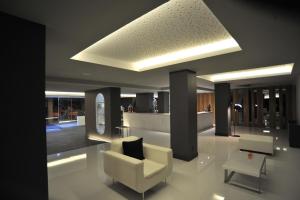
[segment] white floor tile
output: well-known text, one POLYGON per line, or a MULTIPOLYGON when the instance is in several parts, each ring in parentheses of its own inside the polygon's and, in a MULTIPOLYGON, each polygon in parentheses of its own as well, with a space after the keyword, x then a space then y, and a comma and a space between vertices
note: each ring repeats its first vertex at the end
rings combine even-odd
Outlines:
MULTIPOLYGON (((267 156, 267 176, 263 177, 262 186, 263 193, 261 194, 223 183, 224 173, 221 165, 227 160, 231 152, 237 150, 238 138, 234 137, 215 137, 213 128, 198 134, 198 157, 189 162, 174 159, 174 166, 172 175, 168 178, 167 185, 163 183, 159 184, 155 187, 145 193, 145 199, 158 200, 158 199, 169 200, 194 200, 258 200, 262 199, 277 200, 296 200, 300 199, 300 192, 298 182, 300 179, 300 149, 290 148, 288 144, 288 136, 287 131, 271 131, 271 133, 263 133, 262 129, 254 128, 237 127, 237 134, 249 133, 256 134, 272 135, 279 138, 276 141, 275 147, 279 147, 274 156, 267 156)), ((58 154, 48 156, 48 162, 59 160, 72 156, 86 154, 86 157, 78 160, 48 168, 49 195, 50 199, 61 200, 96 200, 103 199, 107 200, 128 199, 141 199, 141 195, 119 183, 113 184, 111 178, 105 175, 103 170, 102 155, 105 150, 109 148, 109 144, 102 144, 58 154)), ((170 146, 169 136, 164 133, 157 133, 149 135, 149 133, 135 134, 144 138, 145 142, 166 146, 170 146)), ((238 175, 233 178, 255 185, 255 179, 246 176, 238 175)))

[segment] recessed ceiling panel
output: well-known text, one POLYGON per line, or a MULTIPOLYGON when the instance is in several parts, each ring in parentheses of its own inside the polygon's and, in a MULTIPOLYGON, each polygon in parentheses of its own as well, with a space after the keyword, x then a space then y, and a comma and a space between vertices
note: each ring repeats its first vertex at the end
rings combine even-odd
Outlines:
POLYGON ((232 52, 241 50, 238 44, 209 9, 202 0, 171 0, 131 22, 114 32, 72 57, 72 59, 136 71, 142 71, 203 58, 232 52))
POLYGON ((238 80, 248 79, 259 78, 277 76, 286 75, 290 75, 292 72, 292 68, 293 70, 294 63, 291 63, 287 64, 280 65, 265 67, 255 68, 244 70, 240 70, 228 72, 214 74, 198 76, 198 78, 200 78, 214 82, 220 82, 238 80))

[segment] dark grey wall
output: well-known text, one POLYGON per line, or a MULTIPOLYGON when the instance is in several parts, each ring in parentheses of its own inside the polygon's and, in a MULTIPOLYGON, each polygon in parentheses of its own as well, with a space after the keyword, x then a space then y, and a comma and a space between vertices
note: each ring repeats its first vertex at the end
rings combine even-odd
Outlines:
POLYGON ((158 92, 158 103, 157 101, 158 105, 157 105, 158 107, 158 112, 161 113, 169 113, 169 92, 158 92))
POLYGON ((297 121, 299 126, 300 124, 300 74, 297 79, 296 90, 296 96, 297 102, 296 100, 297 114, 297 121))
POLYGON ((136 108, 135 112, 146 113, 153 112, 153 102, 154 94, 152 93, 137 93, 136 96, 136 108))
POLYGON ((230 121, 231 121, 230 114, 230 105, 231 97, 230 84, 228 83, 218 83, 216 84, 215 85, 215 114, 216 128, 215 135, 222 136, 228 136, 231 134, 230 121))
POLYGON ((120 109, 121 103, 120 92, 120 88, 110 87, 108 88, 104 88, 96 90, 86 91, 85 94, 85 108, 86 132, 87 136, 95 134, 98 135, 97 131, 96 130, 96 96, 100 93, 102 93, 104 97, 105 109, 105 131, 104 135, 109 137, 113 135, 118 134, 118 130, 114 127, 119 126, 120 126, 121 122, 121 113, 120 109))
POLYGON ((192 71, 188 70, 182 70, 180 71, 170 72, 170 118, 171 140, 171 148, 173 149, 173 153, 174 157, 180 159, 188 161, 198 156, 197 147, 198 147, 197 142, 197 106, 196 102, 197 98, 196 93, 196 73, 192 71))
POLYGON ((44 200, 48 199, 47 160, 45 122, 45 26, 8 15, 0 12, 0 22, 1 26, 0 37, 1 48, 0 49, 0 60, 2 72, 1 83, 1 91, 2 95, 1 102, 1 115, 3 116, 1 124, 1 166, 2 170, 1 181, 1 199, 22 199, 27 200, 37 199, 44 200))

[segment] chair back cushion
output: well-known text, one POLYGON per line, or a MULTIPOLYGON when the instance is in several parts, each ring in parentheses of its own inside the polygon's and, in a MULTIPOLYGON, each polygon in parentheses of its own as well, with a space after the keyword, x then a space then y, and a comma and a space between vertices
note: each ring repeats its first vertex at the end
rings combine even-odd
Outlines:
POLYGON ((112 151, 123 154, 123 150, 122 143, 124 141, 133 141, 138 139, 139 138, 134 136, 130 136, 128 137, 121 138, 117 139, 114 139, 111 143, 111 151, 112 151))
POLYGON ((143 138, 139 138, 139 139, 132 141, 124 141, 122 142, 123 150, 123 154, 140 160, 144 160, 143 147, 143 138))

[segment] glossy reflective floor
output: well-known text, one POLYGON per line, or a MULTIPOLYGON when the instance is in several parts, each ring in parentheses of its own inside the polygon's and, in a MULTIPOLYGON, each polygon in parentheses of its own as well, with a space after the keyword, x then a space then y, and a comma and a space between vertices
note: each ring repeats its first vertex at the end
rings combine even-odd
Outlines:
MULTIPOLYGON (((263 192, 260 194, 241 188, 232 185, 224 184, 224 172, 221 165, 226 161, 232 152, 237 150, 237 146, 238 138, 232 137, 215 137, 213 128, 198 134, 198 148, 199 156, 195 159, 189 162, 174 159, 173 173, 167 180, 167 185, 161 183, 156 186, 145 193, 145 199, 169 200, 173 199, 200 200, 258 200, 262 199, 277 200, 296 200, 300 199, 300 194, 298 181, 300 180, 300 149, 295 149, 288 146, 287 135, 287 131, 271 131, 271 133, 265 133, 260 129, 239 127, 236 134, 241 134, 246 133, 272 135, 276 138, 275 151, 275 156, 267 156, 267 175, 263 176, 262 185, 263 192)), ((119 183, 112 183, 111 178, 105 175, 102 167, 103 163, 102 156, 104 151, 109 148, 109 144, 102 144, 48 156, 49 199, 76 200, 98 200, 102 199, 106 200, 141 199, 141 195, 119 183)), ((164 146, 169 146, 168 135, 159 133, 150 136, 142 133, 138 136, 143 136, 148 143, 157 143, 164 146)), ((256 179, 251 177, 240 175, 235 175, 233 179, 242 183, 255 187, 256 185, 256 179)))
POLYGON ((47 153, 48 155, 67 151, 84 147, 102 143, 103 142, 88 140, 86 138, 85 127, 83 126, 70 126, 66 127, 67 124, 61 124, 60 127, 64 127, 57 130, 53 128, 51 132, 47 132, 47 153))

